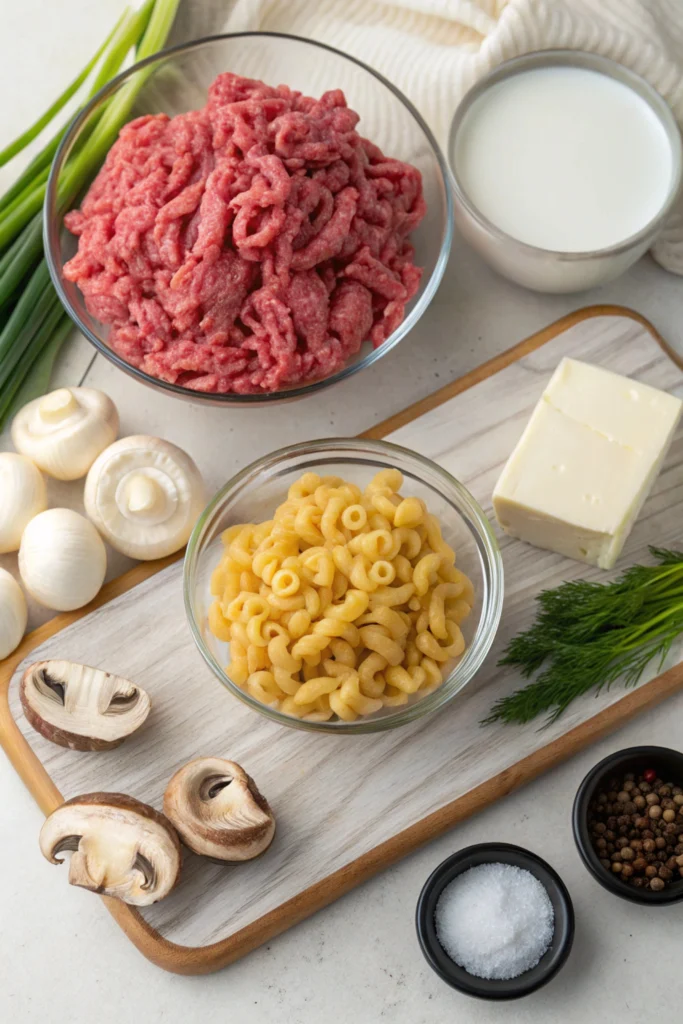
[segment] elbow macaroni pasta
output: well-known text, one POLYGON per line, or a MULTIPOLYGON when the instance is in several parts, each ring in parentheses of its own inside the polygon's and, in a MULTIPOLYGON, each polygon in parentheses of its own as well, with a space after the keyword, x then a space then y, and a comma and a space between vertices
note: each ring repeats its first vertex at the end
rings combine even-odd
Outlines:
POLYGON ((214 600, 208 612, 208 627, 216 638, 229 643, 230 661, 226 670, 233 682, 258 700, 291 715, 311 721, 328 721, 334 717, 349 722, 422 696, 441 685, 451 662, 463 654, 466 644, 460 627, 474 604, 473 584, 455 565, 455 553, 442 537, 439 521, 418 497, 403 497, 399 492, 404 477, 397 469, 379 471, 364 491, 337 477, 322 477, 310 471, 295 482, 269 522, 231 526, 222 535, 224 553, 210 580, 214 600))

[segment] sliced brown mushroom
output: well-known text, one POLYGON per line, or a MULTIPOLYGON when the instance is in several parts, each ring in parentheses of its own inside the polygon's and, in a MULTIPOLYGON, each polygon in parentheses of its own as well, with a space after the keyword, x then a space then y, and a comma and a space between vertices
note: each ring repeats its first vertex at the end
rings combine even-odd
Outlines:
POLYGON ((148 716, 151 706, 150 698, 145 691, 127 679, 78 663, 60 660, 35 662, 27 668, 22 679, 20 694, 24 712, 30 724, 47 739, 61 746, 80 751, 92 751, 110 749, 117 746, 140 727, 148 716))
POLYGON ((185 765, 171 778, 164 795, 164 811, 179 833, 184 843, 196 854, 224 861, 247 861, 265 851, 272 841, 275 830, 275 819, 266 799, 262 796, 252 778, 235 762, 218 758, 200 758, 185 765))
POLYGON ((51 863, 62 863, 59 854, 70 851, 69 883, 120 900, 135 906, 146 906, 161 900, 173 889, 179 878, 181 863, 180 841, 173 827, 164 815, 144 803, 124 794, 99 792, 80 796, 65 802, 47 818, 40 832, 40 847, 43 854, 51 863))

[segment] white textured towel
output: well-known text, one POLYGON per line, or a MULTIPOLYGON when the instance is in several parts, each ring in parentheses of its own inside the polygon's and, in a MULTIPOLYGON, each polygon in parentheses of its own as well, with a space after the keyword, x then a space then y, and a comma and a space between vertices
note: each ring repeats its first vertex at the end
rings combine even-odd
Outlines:
MULTIPOLYGON (((172 37, 177 42, 218 32, 265 30, 292 33, 328 43, 377 69, 409 97, 425 118, 443 146, 452 115, 462 96, 479 77, 503 61, 536 50, 561 47, 591 51, 613 58, 646 78, 667 100, 679 122, 683 126, 683 0, 230 0, 183 0, 172 37)), ((666 269, 683 275, 683 196, 651 254, 666 269)))

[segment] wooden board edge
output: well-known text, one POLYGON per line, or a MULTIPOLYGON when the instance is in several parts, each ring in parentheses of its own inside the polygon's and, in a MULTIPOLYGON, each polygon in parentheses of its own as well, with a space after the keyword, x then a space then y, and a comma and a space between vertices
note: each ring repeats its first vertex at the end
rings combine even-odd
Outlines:
MULTIPOLYGON (((493 802, 499 795, 505 795, 629 720, 642 709, 659 703, 683 685, 683 664, 652 681, 487 782, 433 813, 225 940, 203 947, 187 947, 170 942, 153 929, 134 908, 101 896, 108 910, 138 950, 156 965, 168 971, 185 975, 204 974, 221 969, 316 912, 417 848, 493 802)), ((26 636, 15 652, 0 664, 0 743, 15 770, 43 812, 49 815, 64 799, 15 722, 9 706, 9 687, 17 666, 37 646, 71 624, 129 590, 180 559, 183 551, 162 560, 141 563, 106 585, 89 605, 75 611, 59 614, 26 636)), ((399 413, 359 435, 371 439, 383 437, 494 374, 584 320, 602 316, 624 316, 641 324, 675 363, 683 369, 683 362, 647 319, 631 309, 615 305, 596 305, 576 310, 399 413)))
POLYGON ((633 320, 642 325, 676 365, 683 370, 683 359, 663 338, 649 320, 630 308, 614 305, 592 305, 572 312, 482 364, 463 376, 451 382, 405 409, 363 432, 358 436, 369 439, 380 439, 400 428, 498 372, 554 339, 557 335, 587 319, 605 316, 618 316, 633 320))

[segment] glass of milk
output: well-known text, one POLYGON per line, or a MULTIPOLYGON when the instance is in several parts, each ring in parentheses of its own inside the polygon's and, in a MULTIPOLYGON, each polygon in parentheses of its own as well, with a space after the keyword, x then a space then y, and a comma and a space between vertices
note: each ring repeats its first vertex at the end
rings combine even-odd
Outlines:
POLYGON ((456 221, 463 235, 496 271, 524 286, 544 292, 573 292, 600 285, 620 275, 651 246, 679 192, 683 162, 681 136, 671 111, 660 95, 635 73, 606 58, 578 51, 558 50, 535 53, 504 63, 479 82, 465 97, 452 120, 448 154, 454 181, 456 221))

